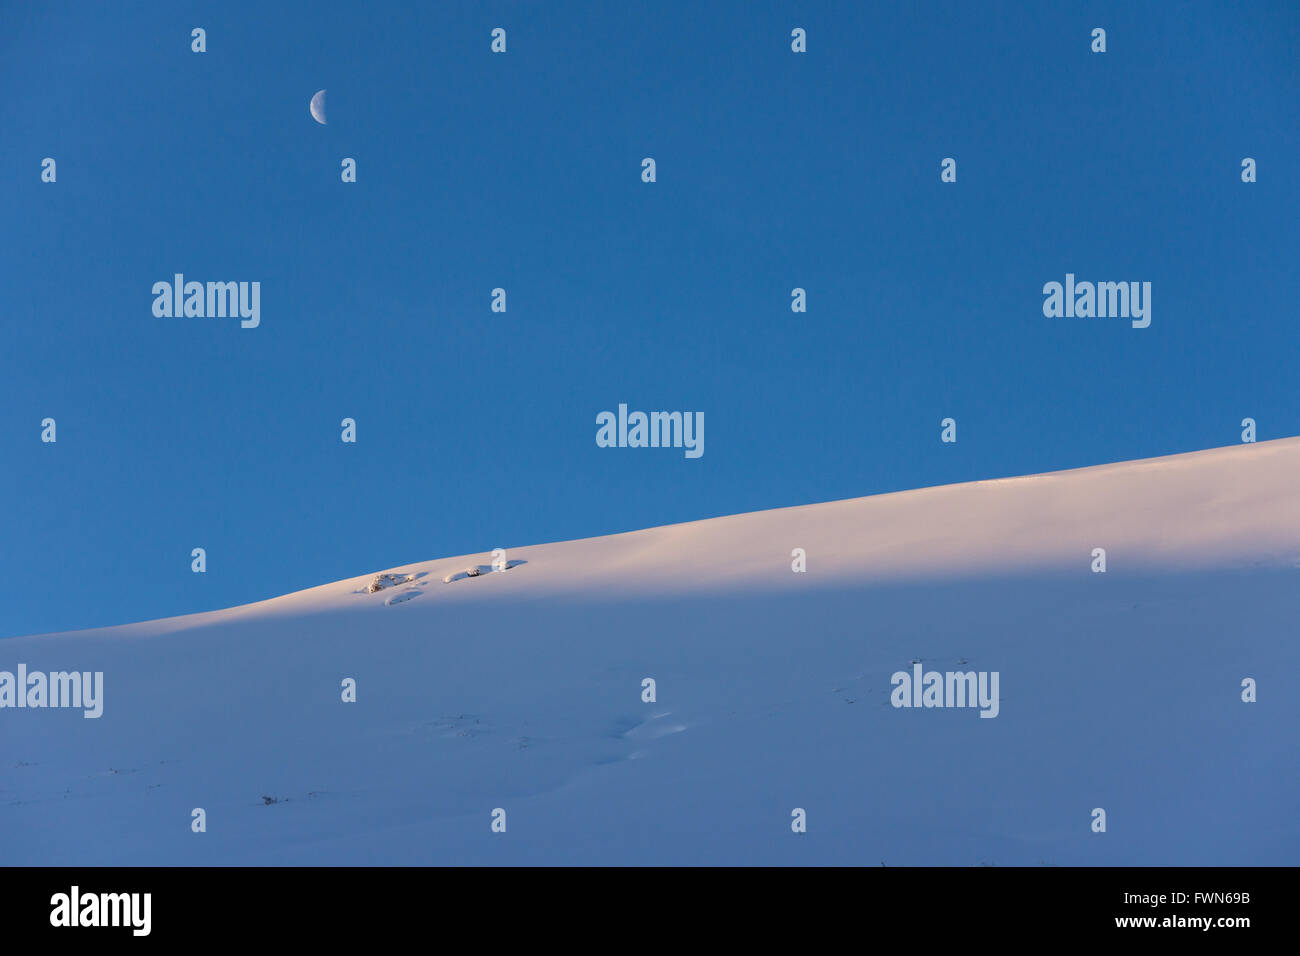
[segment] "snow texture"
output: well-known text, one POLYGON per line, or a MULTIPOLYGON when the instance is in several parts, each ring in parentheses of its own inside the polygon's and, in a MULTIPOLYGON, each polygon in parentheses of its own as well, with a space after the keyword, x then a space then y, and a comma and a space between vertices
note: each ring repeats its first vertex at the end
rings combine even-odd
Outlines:
POLYGON ((492 573, 487 553, 395 568, 237 608, 130 625, 0 641, 0 669, 104 671, 104 716, 85 720, 79 710, 0 709, 0 862, 8 864, 1295 864, 1300 856, 1300 763, 1297 759, 1300 577, 1300 438, 1027 477, 979 482, 721 518, 590 539, 509 550, 511 573, 492 573), (977 710, 891 707, 892 673, 923 669, 998 671, 1001 697, 997 719, 980 719, 977 710), (207 833, 191 832, 191 809, 206 810, 207 833), (1258 702, 1242 702, 1242 679, 1258 681, 1258 702), (793 809, 807 811, 807 833, 791 832, 793 809), (1106 810, 1107 832, 1091 831, 1093 808, 1106 810), (507 832, 491 832, 493 809, 506 810, 507 832), (793 549, 807 552, 807 573, 792 572, 793 549), (1093 573, 1093 549, 1106 549, 1107 572, 1093 573), (356 703, 340 699, 344 678, 356 680, 356 703), (654 678, 657 700, 642 702, 642 679, 654 678))

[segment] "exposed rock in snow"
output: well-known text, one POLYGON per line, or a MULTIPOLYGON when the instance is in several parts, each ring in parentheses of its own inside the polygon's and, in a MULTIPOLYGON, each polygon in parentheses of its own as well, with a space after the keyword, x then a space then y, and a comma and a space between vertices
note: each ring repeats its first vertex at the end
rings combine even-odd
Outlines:
POLYGON ((471 565, 459 571, 447 574, 443 579, 443 583, 448 583, 470 577, 476 577, 491 571, 490 566, 471 565))
POLYGON ((415 581, 415 574, 388 573, 376 575, 367 588, 368 593, 374 593, 384 589, 409 583, 415 581))

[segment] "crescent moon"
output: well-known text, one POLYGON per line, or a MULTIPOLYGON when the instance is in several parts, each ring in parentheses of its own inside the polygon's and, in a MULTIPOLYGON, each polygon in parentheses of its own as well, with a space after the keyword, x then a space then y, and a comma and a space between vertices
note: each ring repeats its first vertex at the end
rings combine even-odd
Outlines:
POLYGON ((322 125, 327 125, 326 116, 326 90, 322 89, 315 93, 310 102, 310 111, 313 118, 322 125))

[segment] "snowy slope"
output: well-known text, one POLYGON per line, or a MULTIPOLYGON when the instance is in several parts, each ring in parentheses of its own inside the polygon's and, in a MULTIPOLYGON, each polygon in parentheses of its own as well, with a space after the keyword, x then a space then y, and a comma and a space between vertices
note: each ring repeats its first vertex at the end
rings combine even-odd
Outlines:
POLYGON ((104 716, 85 720, 79 710, 0 709, 0 862, 8 864, 412 863, 1293 864, 1300 861, 1300 703, 1294 690, 1300 663, 1300 438, 1156 459, 770 511, 508 551, 509 571, 443 578, 492 561, 491 551, 386 570, 414 580, 368 593, 376 572, 244 607, 132 625, 0 641, 0 669, 104 671, 104 716), (891 674, 922 668, 1000 673, 1000 713, 987 720, 975 709, 891 707, 891 674), (1241 681, 1258 681, 1258 703, 1241 702, 1241 681), (357 703, 341 701, 341 680, 357 680, 357 703), (807 551, 807 573, 791 572, 792 549, 807 551), (807 833, 791 832, 792 809, 807 811, 807 833), (1092 573, 1094 547, 1107 550, 1107 573, 1092 573), (207 833, 190 831, 194 807, 206 810, 207 833), (657 681, 657 702, 641 702, 644 677, 657 681), (493 808, 506 810, 507 832, 491 832, 493 808), (1090 830, 1095 807, 1107 811, 1107 832, 1090 830))

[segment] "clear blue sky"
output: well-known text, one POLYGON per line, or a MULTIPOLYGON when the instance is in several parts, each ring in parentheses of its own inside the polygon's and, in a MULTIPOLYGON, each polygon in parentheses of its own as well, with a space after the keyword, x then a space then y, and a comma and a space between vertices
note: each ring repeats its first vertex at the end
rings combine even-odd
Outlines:
POLYGON ((1264 439, 1300 434, 1297 312, 1300 11, 1294 3, 961 3, 11 3, 0 16, 3 357, 0 361, 1 636, 104 625, 235 605, 407 562, 928 485, 1080 466, 1234 444, 1248 415, 1264 439), (153 317, 151 285, 178 272, 190 279, 260 281, 261 327, 244 331, 236 320, 153 317), (1152 323, 1043 317, 1041 286, 1069 272, 1082 279, 1152 281, 1152 323), (634 408, 705 412, 705 453, 596 447, 595 415, 622 402, 634 408), (307 103, 316 89, 329 89, 329 126, 313 123, 307 103), (208 573, 190 573, 191 548, 207 548, 208 573), (958 183, 940 183, 940 159, 958 160, 958 183), (358 183, 339 182, 342 157, 358 160, 358 183), (938 440, 945 415, 959 422, 955 446, 938 440), (509 52, 492 55, 489 32, 505 27, 509 52), (808 54, 790 52, 794 26, 808 30, 808 54), (208 53, 189 51, 193 26, 206 28, 208 53), (340 442, 342 418, 357 419, 358 443, 340 442), (807 314, 789 310, 794 286, 808 290, 807 314), (1240 161, 1256 158, 1259 182, 1241 183, 1240 161), (57 444, 40 442, 42 418, 57 419, 57 444), (640 182, 644 156, 657 159, 658 183, 640 182), (57 159, 57 183, 39 181, 43 157, 57 159), (508 313, 488 309, 495 286, 507 289, 508 313), (1095 26, 1107 29, 1107 53, 1089 51, 1095 26))

